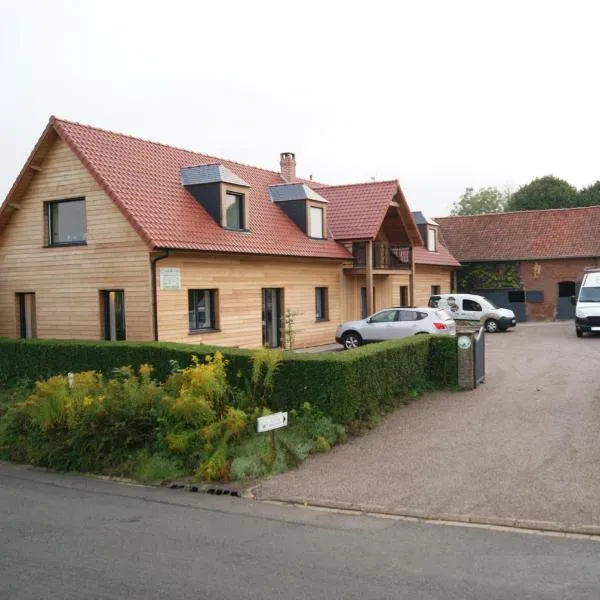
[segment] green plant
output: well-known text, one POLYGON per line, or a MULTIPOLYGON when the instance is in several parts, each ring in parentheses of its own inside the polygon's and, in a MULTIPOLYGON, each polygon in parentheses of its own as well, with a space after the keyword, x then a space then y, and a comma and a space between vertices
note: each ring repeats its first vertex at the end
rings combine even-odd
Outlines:
POLYGON ((281 318, 283 322, 284 329, 286 341, 286 350, 293 350, 295 341, 296 334, 295 325, 295 318, 299 313, 292 311, 289 307, 281 318))
POLYGON ((149 455, 145 450, 138 458, 138 463, 135 470, 134 475, 136 479, 145 483, 153 483, 171 480, 184 475, 184 472, 178 463, 173 459, 159 455, 149 455))

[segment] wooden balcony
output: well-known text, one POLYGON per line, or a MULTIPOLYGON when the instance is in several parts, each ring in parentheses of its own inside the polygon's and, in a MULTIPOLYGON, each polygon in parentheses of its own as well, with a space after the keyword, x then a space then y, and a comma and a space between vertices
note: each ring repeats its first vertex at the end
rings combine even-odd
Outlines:
MULTIPOLYGON (((406 246, 390 245, 386 243, 373 242, 372 267, 374 271, 383 270, 383 271, 396 270, 410 270, 412 261, 412 250, 410 246, 406 246)), ((367 244, 363 242, 353 243, 352 251, 354 259, 350 268, 355 269, 366 269, 367 264, 367 244)))

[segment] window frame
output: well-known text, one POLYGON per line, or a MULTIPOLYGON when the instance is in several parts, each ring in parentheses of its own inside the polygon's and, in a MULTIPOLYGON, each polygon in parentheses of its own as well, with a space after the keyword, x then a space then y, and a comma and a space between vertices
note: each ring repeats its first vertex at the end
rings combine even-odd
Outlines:
POLYGON ((46 247, 87 246, 87 217, 85 197, 77 197, 75 198, 70 198, 48 201, 44 203, 46 243, 46 247), (66 241, 53 241, 53 234, 52 220, 54 208, 60 205, 76 202, 81 202, 83 205, 83 220, 82 227, 84 239, 80 240, 66 241))
POLYGON ((315 287, 315 321, 320 322, 329 321, 329 310, 328 291, 328 287, 315 287), (321 300, 319 303, 319 295, 321 295, 321 300), (321 308, 321 313, 319 312, 319 308, 321 308))
POLYGON ((325 239, 325 209, 321 206, 316 206, 311 204, 308 208, 309 219, 308 226, 308 236, 313 239, 325 239), (318 210, 320 215, 320 231, 321 235, 317 236, 313 235, 313 210, 318 210))
POLYGON ((223 228, 236 231, 241 231, 246 229, 245 216, 245 194, 241 192, 226 190, 224 196, 223 209, 224 213, 223 218, 223 228), (239 221, 239 227, 228 224, 228 211, 227 202, 229 197, 235 198, 238 202, 237 214, 239 221))
POLYGON ((37 339, 37 323, 36 296, 35 292, 16 292, 15 297, 17 313, 17 325, 18 335, 20 339, 37 339))
POLYGON ((400 285, 399 288, 399 306, 403 308, 409 308, 410 303, 409 296, 409 285, 400 285))
POLYGON ((127 341, 127 320, 126 311, 125 288, 112 288, 99 290, 100 300, 101 325, 102 339, 106 341, 127 341), (111 309, 114 313, 115 325, 114 334, 114 340, 112 337, 113 332, 111 326, 111 309), (119 301, 121 304, 121 323, 118 322, 117 313, 117 305, 119 301), (112 293, 115 296, 111 297, 112 293))
POLYGON ((431 285, 431 292, 430 296, 437 296, 441 295, 441 286, 439 285, 431 285))
POLYGON ((431 252, 437 252, 437 232, 436 228, 432 227, 427 227, 427 249, 431 252))
MULTIPOLYGON (((188 334, 209 333, 219 331, 218 320, 218 289, 214 288, 188 288, 188 334), (208 309, 210 322, 208 327, 192 327, 191 319, 190 318, 192 310, 197 317, 197 304, 195 300, 192 307, 192 301, 193 295, 207 292, 209 295, 209 305, 208 309)), ((194 324, 198 324, 197 319, 194 324)))
POLYGON ((374 324, 391 323, 398 322, 399 318, 399 309, 385 309, 378 312, 369 318, 369 322, 374 324), (391 314, 389 313, 394 313, 394 319, 390 320, 380 320, 376 317, 380 317, 386 314, 391 314))

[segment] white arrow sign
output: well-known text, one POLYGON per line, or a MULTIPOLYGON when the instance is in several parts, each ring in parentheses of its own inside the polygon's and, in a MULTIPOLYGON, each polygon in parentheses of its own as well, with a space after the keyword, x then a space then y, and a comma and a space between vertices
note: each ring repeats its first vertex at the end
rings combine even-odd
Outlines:
POLYGON ((280 412, 277 413, 258 418, 257 423, 257 431, 260 433, 265 432, 287 426, 288 420, 288 412, 280 412))

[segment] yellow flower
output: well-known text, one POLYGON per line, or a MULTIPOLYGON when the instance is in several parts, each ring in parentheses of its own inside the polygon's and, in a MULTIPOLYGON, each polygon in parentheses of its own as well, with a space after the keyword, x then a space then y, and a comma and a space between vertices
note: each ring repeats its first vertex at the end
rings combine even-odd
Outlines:
POLYGON ((150 364, 145 363, 139 366, 139 374, 142 376, 148 376, 151 374, 154 369, 150 364))
POLYGON ((87 395, 86 395, 83 400, 83 405, 85 408, 89 408, 93 403, 93 398, 87 395))
POLYGON ((101 403, 104 401, 104 397, 103 395, 99 395, 97 398, 97 400, 100 404, 101 403))

